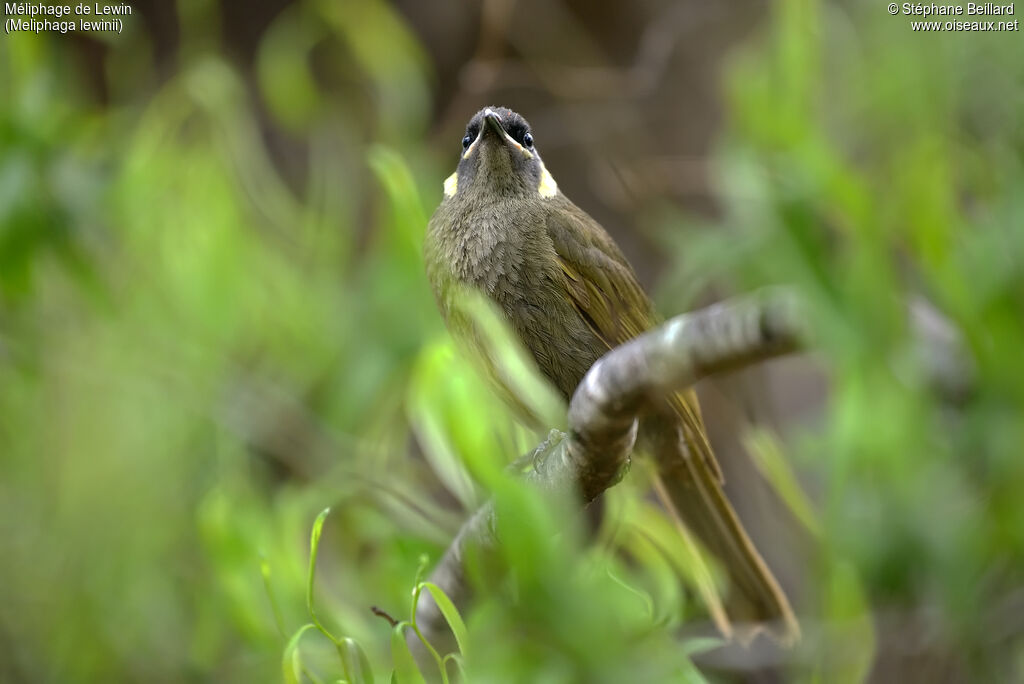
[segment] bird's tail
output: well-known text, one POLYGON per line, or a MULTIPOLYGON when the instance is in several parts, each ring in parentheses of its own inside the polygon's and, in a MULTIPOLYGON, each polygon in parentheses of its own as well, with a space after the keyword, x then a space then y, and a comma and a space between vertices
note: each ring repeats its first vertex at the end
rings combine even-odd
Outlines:
POLYGON ((751 639, 757 630, 733 630, 732 620, 754 623, 785 643, 792 643, 799 638, 799 626, 787 598, 746 532, 735 511, 725 496, 721 472, 710 448, 694 397, 673 397, 673 415, 650 416, 645 422, 644 437, 657 462, 657 491, 664 504, 678 517, 678 521, 717 559, 727 572, 732 594, 726 611, 711 611, 720 629, 727 635, 751 639))

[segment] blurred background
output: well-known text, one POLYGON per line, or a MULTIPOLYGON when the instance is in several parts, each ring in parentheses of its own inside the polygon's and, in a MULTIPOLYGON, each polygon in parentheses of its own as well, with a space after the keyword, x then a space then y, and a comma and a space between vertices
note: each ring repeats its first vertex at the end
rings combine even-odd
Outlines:
POLYGON ((306 630, 310 526, 327 506, 313 598, 324 627, 358 645, 377 681, 416 681, 371 605, 407 620, 422 555, 435 562, 467 515, 492 494, 517 514, 507 523, 517 580, 464 614, 471 634, 461 660, 472 681, 1024 681, 1024 52, 1019 33, 919 33, 877 2, 696 2, 276 0, 133 2, 122 33, 11 33, 0 40, 0 681, 357 681, 321 633, 306 630), (692 570, 669 523, 647 496, 643 464, 609 494, 605 528, 596 547, 559 532, 557 513, 493 473, 534 444, 453 350, 427 288, 420 252, 425 225, 457 160, 465 122, 488 103, 524 113, 559 188, 612 232, 667 316, 769 284, 791 284, 810 301, 817 351, 716 379, 700 389, 713 442, 724 460, 730 494, 800 613, 805 640, 790 650, 760 639, 747 650, 710 641, 706 613, 692 589, 692 570), (911 342, 905 307, 928 300, 962 335, 974 383, 953 392, 934 383, 934 362, 911 342))

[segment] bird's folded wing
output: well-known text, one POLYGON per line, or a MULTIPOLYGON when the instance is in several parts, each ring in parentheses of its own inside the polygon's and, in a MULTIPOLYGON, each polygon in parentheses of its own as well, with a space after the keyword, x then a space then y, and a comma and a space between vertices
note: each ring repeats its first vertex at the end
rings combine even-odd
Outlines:
MULTIPOLYGON (((632 269, 613 240, 596 221, 569 201, 560 195, 546 218, 547 232, 553 243, 565 281, 566 289, 580 315, 597 336, 611 349, 639 335, 653 326, 658 320, 649 299, 640 286, 632 269)), ((689 390, 668 397, 668 403, 678 416, 686 432, 687 441, 719 483, 724 481, 721 469, 711 450, 694 392, 689 390)))

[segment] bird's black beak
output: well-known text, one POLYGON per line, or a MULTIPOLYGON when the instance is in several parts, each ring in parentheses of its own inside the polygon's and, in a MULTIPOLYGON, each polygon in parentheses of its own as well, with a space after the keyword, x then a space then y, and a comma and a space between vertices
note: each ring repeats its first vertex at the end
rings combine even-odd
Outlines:
POLYGON ((486 139, 492 134, 500 141, 517 151, 524 157, 528 159, 533 158, 533 154, 521 144, 512 137, 505 129, 503 124, 501 115, 490 109, 484 111, 484 128, 481 138, 486 139))
POLYGON ((485 124, 495 133, 501 138, 505 137, 506 133, 502 125, 501 119, 500 115, 492 110, 488 109, 484 114, 485 124))

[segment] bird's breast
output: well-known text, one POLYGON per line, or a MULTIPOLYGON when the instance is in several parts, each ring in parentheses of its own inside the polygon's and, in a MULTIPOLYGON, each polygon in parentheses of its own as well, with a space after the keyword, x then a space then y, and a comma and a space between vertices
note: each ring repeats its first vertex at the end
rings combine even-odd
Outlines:
POLYGON ((605 349, 575 308, 565 289, 564 279, 553 244, 545 229, 542 215, 536 214, 528 207, 493 207, 449 217, 450 223, 433 226, 428 239, 428 263, 434 263, 431 279, 443 310, 453 303, 448 299, 454 290, 445 284, 449 282, 478 289, 500 308, 519 339, 531 353, 543 374, 568 396, 593 362, 605 349))

